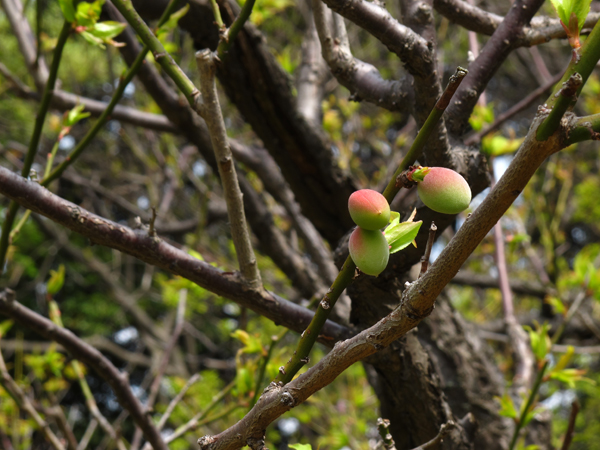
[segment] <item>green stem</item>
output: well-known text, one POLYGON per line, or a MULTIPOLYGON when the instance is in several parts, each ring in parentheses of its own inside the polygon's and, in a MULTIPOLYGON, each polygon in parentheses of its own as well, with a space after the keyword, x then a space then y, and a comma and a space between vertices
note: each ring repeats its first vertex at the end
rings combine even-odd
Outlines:
POLYGON ((192 82, 165 49, 162 44, 145 23, 134 8, 130 0, 113 0, 114 5, 124 17, 153 54, 154 58, 161 66, 166 73, 175 83, 180 90, 184 95, 192 108, 196 109, 196 103, 199 97, 199 91, 192 82))
MULTIPOLYGON (((71 23, 65 21, 61 30, 56 44, 47 82, 43 92, 42 99, 36 117, 34 128, 22 169, 21 174, 24 178, 28 176, 38 148, 42 133, 43 127, 53 94, 63 50, 67 40, 71 32, 71 23)), ((4 265, 7 251, 10 244, 9 237, 19 206, 15 201, 11 202, 4 221, 2 225, 2 232, 0 236, 0 273, 4 265)))
POLYGON ((528 398, 525 406, 522 410, 512 438, 511 442, 509 446, 509 450, 513 450, 519 436, 519 431, 523 428, 523 424, 526 417, 535 400, 539 389, 542 383, 545 371, 548 365, 548 361, 544 360, 542 367, 540 368, 531 392, 528 398))
MULTIPOLYGON (((120 100, 127 86, 132 80, 139 70, 142 65, 149 50, 149 46, 145 45, 132 64, 120 81, 109 103, 93 126, 75 148, 60 165, 49 174, 45 174, 44 178, 41 184, 46 187, 53 181, 61 176, 64 171, 78 158, 86 147, 95 137, 109 119, 114 109, 120 100)), ((158 25, 159 27, 166 22, 179 2, 179 0, 171 0, 160 19, 158 25)))
POLYGON ((219 7, 216 0, 210 0, 210 1, 215 19, 215 21, 219 27, 219 29, 221 29, 225 28, 225 26, 221 16, 219 7))
POLYGON ((579 142, 592 139, 593 140, 600 140, 600 114, 593 114, 595 115, 586 116, 578 118, 573 128, 571 128, 567 139, 565 142, 566 146, 579 142))
POLYGON ((304 365, 308 363, 308 356, 317 339, 320 332, 340 295, 353 279, 356 267, 350 256, 348 256, 327 294, 322 299, 314 316, 307 328, 302 334, 298 344, 297 348, 292 357, 285 366, 281 367, 278 375, 275 381, 284 383, 285 384, 292 380, 294 376, 304 365))
MULTIPOLYGON (((321 302, 310 324, 301 336, 297 348, 292 357, 285 366, 281 367, 279 374, 275 381, 286 383, 292 380, 294 376, 308 361, 308 356, 322 328, 338 298, 347 286, 353 281, 356 266, 349 255, 330 289, 321 302)), ((400 188, 396 186, 396 177, 416 160, 427 140, 438 123, 449 103, 451 98, 467 73, 466 69, 458 67, 456 72, 450 79, 448 85, 416 137, 409 151, 400 164, 382 195, 391 203, 400 188)))
POLYGON ((575 71, 563 85, 555 97, 556 101, 548 116, 537 129, 536 138, 539 141, 545 141, 558 129, 564 113, 572 107, 576 100, 576 95, 579 89, 583 84, 582 76, 575 71))
POLYGON ((572 106, 580 93, 583 86, 586 82, 600 58, 600 24, 597 23, 590 34, 585 41, 580 49, 580 58, 577 60, 572 59, 561 80, 555 87, 553 91, 545 103, 545 108, 553 108, 552 112, 538 128, 536 137, 538 141, 544 141, 556 131, 560 124, 560 120, 565 111, 572 106), (564 99, 561 93, 564 84, 568 82, 577 72, 581 77, 581 83, 573 96, 568 99, 564 99), (553 116, 559 116, 558 119, 553 116), (553 113, 556 108, 557 112, 553 113))
POLYGON ((221 40, 217 49, 217 53, 220 59, 224 59, 229 49, 239 32, 243 27, 244 23, 248 20, 252 12, 256 0, 246 0, 241 10, 239 15, 227 31, 226 38, 221 40))
POLYGON ((456 90, 468 72, 465 68, 458 67, 454 75, 451 77, 447 86, 423 125, 419 131, 408 152, 403 159, 384 191, 383 196, 390 202, 394 199, 400 188, 396 186, 396 178, 411 165, 415 162, 438 123, 442 116, 456 90))

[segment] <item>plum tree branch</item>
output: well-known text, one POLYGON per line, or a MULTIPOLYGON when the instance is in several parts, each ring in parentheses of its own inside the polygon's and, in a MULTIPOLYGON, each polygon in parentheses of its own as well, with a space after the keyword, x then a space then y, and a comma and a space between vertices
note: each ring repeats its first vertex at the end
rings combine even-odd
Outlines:
POLYGON ((70 331, 57 326, 49 320, 18 303, 14 298, 12 291, 5 290, 0 293, 0 313, 10 317, 18 323, 34 330, 41 335, 60 344, 75 357, 91 367, 111 386, 121 406, 129 412, 135 422, 142 430, 147 440, 151 443, 155 450, 168 450, 167 446, 150 418, 146 413, 144 408, 132 391, 126 376, 119 371, 112 363, 97 350, 80 339, 70 331))
MULTIPOLYGON (((327 63, 332 73, 340 83, 350 91, 354 100, 364 100, 392 111, 399 111, 406 108, 408 94, 404 88, 403 83, 397 80, 385 80, 376 67, 357 59, 352 55, 345 32, 345 27, 341 18, 338 19, 339 27, 330 27, 331 15, 321 0, 312 0, 312 6, 315 23, 321 45, 323 57, 327 63), (336 31, 343 26, 343 35, 336 31), (332 36, 330 32, 331 28, 336 33, 332 36)), ((339 17, 337 13, 332 14, 339 17)))
MULTIPOLYGON (((158 238, 150 236, 142 230, 134 230, 91 213, 84 209, 53 194, 35 182, 25 179, 0 166, 0 193, 28 208, 90 239, 93 243, 114 248, 176 275, 182 276, 215 293, 229 299, 301 334, 311 320, 313 313, 270 292, 250 290, 236 272, 225 272, 193 257, 158 238)), ((320 342, 331 345, 336 341, 348 337, 351 333, 350 329, 327 320, 319 338, 320 342)))
POLYGON ((202 450, 233 450, 248 444, 248 440, 263 438, 265 427, 283 413, 301 403, 318 390, 330 383, 351 364, 368 356, 385 347, 414 327, 432 311, 436 299, 443 289, 478 245, 517 197, 545 158, 563 148, 564 132, 560 137, 555 134, 542 144, 535 139, 535 130, 544 117, 538 115, 534 120, 531 128, 510 166, 494 188, 474 213, 470 216, 424 275, 405 289, 400 303, 394 311, 371 327, 351 338, 336 344, 333 350, 314 366, 284 386, 273 382, 254 407, 241 421, 216 436, 204 436, 198 440, 202 450))
POLYGON ((209 130, 213 149, 225 195, 231 231, 241 273, 252 289, 262 289, 262 282, 257 262, 252 245, 244 211, 243 200, 232 155, 218 98, 215 80, 217 57, 211 50, 207 49, 196 53, 196 59, 201 78, 200 85, 202 97, 202 106, 200 110, 202 116, 206 122, 209 130))
POLYGON ((528 24, 533 16, 541 6, 544 0, 516 0, 502 22, 483 48, 473 63, 469 64, 469 74, 466 78, 464 83, 460 86, 452 103, 449 107, 447 123, 451 132, 457 135, 462 134, 476 102, 488 83, 522 36, 524 26, 528 24))

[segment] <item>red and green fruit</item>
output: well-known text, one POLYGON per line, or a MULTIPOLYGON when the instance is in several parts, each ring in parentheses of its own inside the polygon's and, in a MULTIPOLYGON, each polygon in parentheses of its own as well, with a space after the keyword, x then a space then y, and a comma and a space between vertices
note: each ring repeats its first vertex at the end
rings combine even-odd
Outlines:
POLYGON ((388 203, 384 196, 378 192, 370 189, 363 189, 354 192, 349 198, 348 203, 349 211, 353 221, 360 227, 366 230, 379 230, 388 224, 390 217, 390 208, 388 203))
MULTIPOLYGON (((440 213, 451 214, 457 214, 463 211, 469 206, 471 199, 471 191, 469 186, 465 179, 459 174, 451 169, 440 167, 422 168, 422 171, 425 175, 422 180, 418 182, 418 192, 420 198, 426 206, 435 211, 440 213)), ((418 181, 418 175, 413 178, 418 181)))
POLYGON ((358 227, 352 233, 349 240, 349 250, 351 258, 359 269, 366 274, 376 276, 380 274, 387 266, 389 259, 389 246, 385 237, 381 231, 377 230, 368 230, 358 227))

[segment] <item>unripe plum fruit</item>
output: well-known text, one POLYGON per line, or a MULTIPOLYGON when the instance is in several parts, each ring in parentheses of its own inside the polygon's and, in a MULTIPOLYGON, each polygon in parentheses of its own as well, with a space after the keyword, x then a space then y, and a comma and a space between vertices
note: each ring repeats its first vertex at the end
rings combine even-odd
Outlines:
POLYGON ((353 221, 360 227, 366 230, 379 230, 384 227, 389 223, 390 215, 390 208, 388 203, 384 196, 378 192, 370 189, 362 189, 351 194, 348 201, 348 208, 353 221))
POLYGON ((429 171, 425 176, 423 181, 418 182, 418 193, 420 198, 427 207, 437 212, 447 214, 457 214, 463 211, 469 206, 471 199, 471 191, 469 186, 465 179, 458 173, 450 169, 441 167, 431 167, 429 171))
POLYGON ((351 258, 359 269, 366 274, 376 276, 380 274, 387 266, 389 258, 389 246, 385 237, 381 231, 377 230, 366 230, 358 226, 352 233, 349 240, 349 250, 351 258))

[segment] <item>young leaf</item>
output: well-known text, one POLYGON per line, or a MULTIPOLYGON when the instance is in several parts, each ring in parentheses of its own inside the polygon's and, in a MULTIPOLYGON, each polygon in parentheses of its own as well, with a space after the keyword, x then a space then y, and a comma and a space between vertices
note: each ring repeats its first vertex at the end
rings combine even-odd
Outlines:
POLYGON ((59 5, 63 14, 63 15, 68 22, 74 22, 75 20, 75 10, 73 2, 73 0, 58 0, 59 5))
POLYGON ((312 446, 309 444, 302 444, 299 443, 295 444, 289 444, 288 447, 294 450, 312 450, 312 446))
POLYGON ((405 248, 414 241, 422 224, 422 220, 417 222, 405 222, 396 224, 391 230, 389 226, 385 231, 385 236, 390 246, 390 255, 405 248))
POLYGON ((47 284, 47 290, 48 294, 52 296, 56 294, 62 287, 64 283, 65 275, 65 267, 62 263, 59 267, 58 271, 51 270, 50 272, 51 276, 47 284))
POLYGON ((516 421, 518 418, 518 414, 515 408, 513 401, 511 397, 507 392, 501 397, 493 397, 500 402, 500 409, 499 413, 501 416, 510 418, 516 421))

